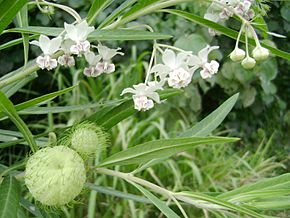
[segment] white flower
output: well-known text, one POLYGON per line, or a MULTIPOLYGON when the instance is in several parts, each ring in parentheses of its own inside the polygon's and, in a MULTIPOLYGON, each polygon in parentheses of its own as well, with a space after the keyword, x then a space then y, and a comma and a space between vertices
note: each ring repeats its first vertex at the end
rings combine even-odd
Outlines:
POLYGON ((100 75, 101 75, 102 71, 99 71, 96 67, 97 63, 101 60, 101 56, 100 55, 96 55, 92 52, 88 52, 86 53, 85 54, 85 58, 87 62, 88 62, 90 66, 89 67, 84 69, 84 75, 88 76, 89 77, 96 77, 100 75))
POLYGON ((135 109, 139 111, 146 111, 154 107, 154 102, 150 99, 149 99, 145 96, 133 96, 134 106, 135 109))
POLYGON ((182 88, 188 86, 191 81, 191 74, 182 68, 178 68, 169 73, 168 84, 170 87, 177 88, 182 88))
POLYGON ((43 55, 45 56, 41 56, 37 57, 36 62, 41 69, 45 69, 49 70, 53 69, 57 67, 57 63, 56 59, 52 59, 49 55, 43 55))
POLYGON ((216 61, 211 61, 210 63, 206 63, 203 68, 200 72, 201 77, 204 79, 210 78, 215 74, 218 72, 219 67, 219 63, 216 61))
POLYGON ((103 61, 96 64, 96 69, 101 72, 106 73, 111 73, 115 71, 115 66, 111 61, 112 58, 117 55, 124 55, 124 53, 118 51, 122 48, 112 49, 107 47, 99 44, 97 48, 100 56, 102 60, 103 61))
POLYGON ((200 73, 203 79, 208 78, 217 73, 219 67, 219 63, 215 61, 208 62, 208 56, 210 52, 219 48, 219 46, 211 46, 207 45, 206 47, 198 52, 198 55, 194 55, 190 56, 188 60, 188 64, 191 66, 193 66, 190 70, 192 73, 199 68, 203 68, 202 69, 200 73))
POLYGON ((59 50, 62 40, 62 38, 61 37, 57 37, 50 40, 47 36, 43 35, 40 35, 39 40, 40 41, 33 40, 35 41, 33 41, 29 43, 38 46, 39 46, 42 51, 44 55, 51 55, 55 53, 55 52, 59 50))
POLYGON ((157 84, 153 83, 149 83, 148 86, 146 84, 142 83, 141 83, 137 85, 133 85, 133 88, 127 88, 122 91, 121 95, 123 95, 127 93, 132 93, 133 95, 133 99, 135 107, 135 109, 140 110, 138 111, 143 110, 143 111, 151 109, 154 105, 154 102, 152 101, 153 99, 156 103, 160 103, 160 98, 156 90, 160 89, 160 87, 158 86, 154 86, 157 84))
POLYGON ((186 87, 191 81, 192 74, 188 71, 187 61, 186 61, 191 53, 192 52, 181 52, 176 55, 175 52, 170 49, 166 49, 163 53, 162 56, 162 60, 164 64, 160 64, 154 65, 150 71, 150 73, 152 73, 156 72, 159 77, 160 81, 159 84, 165 85, 164 84, 166 80, 168 81, 168 85, 175 88, 179 88, 186 87))
POLYGON ((68 38, 75 42, 75 44, 70 47, 71 54, 72 53, 78 55, 88 52, 90 48, 90 44, 88 40, 87 42, 87 38, 90 33, 94 31, 94 27, 91 27, 88 25, 86 20, 85 20, 80 23, 75 25, 74 24, 70 24, 64 23, 65 30, 67 34, 66 37, 67 38, 68 38))
POLYGON ((62 38, 61 37, 57 37, 50 40, 47 36, 43 35, 40 35, 39 40, 39 41, 33 40, 35 41, 33 41, 29 43, 38 46, 39 46, 43 53, 44 54, 38 57, 37 56, 36 62, 41 69, 46 69, 50 70, 55 68, 57 66, 57 62, 56 59, 51 58, 51 54, 52 55, 57 51, 59 50, 62 40, 62 38))
POLYGON ((74 57, 68 54, 65 54, 63 55, 57 58, 59 59, 57 60, 60 65, 62 66, 66 66, 70 67, 75 65, 75 62, 74 57))

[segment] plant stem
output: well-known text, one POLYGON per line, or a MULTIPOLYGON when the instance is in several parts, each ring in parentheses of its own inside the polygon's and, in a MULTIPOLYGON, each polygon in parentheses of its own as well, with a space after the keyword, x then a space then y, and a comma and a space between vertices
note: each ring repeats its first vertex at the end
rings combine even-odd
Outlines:
POLYGON ((149 188, 155 192, 166 196, 171 198, 171 197, 174 193, 170 191, 156 185, 152 183, 137 177, 136 177, 129 173, 124 173, 107 169, 105 168, 98 168, 95 170, 99 173, 101 173, 107 175, 118 177, 128 181, 136 183, 146 187, 149 188))

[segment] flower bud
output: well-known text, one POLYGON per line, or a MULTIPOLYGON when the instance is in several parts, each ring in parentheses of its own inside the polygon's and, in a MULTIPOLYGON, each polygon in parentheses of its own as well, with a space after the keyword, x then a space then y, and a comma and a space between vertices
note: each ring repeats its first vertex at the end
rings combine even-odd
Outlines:
POLYGON ((259 61, 267 59, 269 55, 269 50, 260 46, 257 46, 253 51, 253 56, 255 59, 259 61))
POLYGON ((241 65, 242 63, 242 67, 246 69, 250 69, 255 68, 253 67, 257 64, 256 63, 255 59, 254 59, 250 57, 246 57, 242 62, 241 65))
POLYGON ((231 53, 230 56, 231 60, 235 62, 242 61, 245 57, 245 51, 239 48, 235 48, 231 53))
POLYGON ((75 150, 82 155, 87 156, 97 153, 97 152, 102 150, 108 143, 108 135, 107 133, 103 131, 101 127, 97 126, 93 123, 86 122, 84 123, 78 124, 70 130, 70 132, 66 140, 67 145, 74 149, 75 150))
POLYGON ((43 204, 51 206, 58 206, 67 204, 75 198, 81 191, 86 179, 86 175, 84 163, 81 157, 73 150, 64 146, 57 146, 53 147, 47 147, 38 151, 29 158, 26 166, 25 179, 25 183, 34 198, 43 204))

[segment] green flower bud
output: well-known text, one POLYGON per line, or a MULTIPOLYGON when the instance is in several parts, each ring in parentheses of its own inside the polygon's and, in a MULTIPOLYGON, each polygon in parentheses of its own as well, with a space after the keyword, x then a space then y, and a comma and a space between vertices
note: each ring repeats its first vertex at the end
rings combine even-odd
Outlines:
POLYGON ((82 155, 87 156, 94 154, 102 150, 108 143, 108 135, 107 133, 103 131, 101 127, 97 126, 93 123, 86 122, 84 123, 78 124, 71 129, 68 135, 65 140, 65 143, 72 148, 82 155))
POLYGON ((230 56, 231 60, 235 62, 242 61, 245 57, 245 51, 239 48, 235 48, 231 53, 230 56))
POLYGON ((26 166, 25 179, 25 183, 34 198, 42 203, 43 205, 56 206, 64 205, 72 201, 76 196, 80 194, 86 179, 86 175, 84 163, 81 157, 73 150, 64 146, 57 146, 53 147, 49 147, 39 150, 28 159, 26 166))
POLYGON ((246 69, 251 69, 255 67, 256 63, 255 59, 254 59, 250 57, 246 57, 242 62, 242 67, 246 69))
POLYGON ((259 61, 267 59, 269 55, 269 50, 260 46, 257 46, 253 51, 253 56, 255 59, 259 61))

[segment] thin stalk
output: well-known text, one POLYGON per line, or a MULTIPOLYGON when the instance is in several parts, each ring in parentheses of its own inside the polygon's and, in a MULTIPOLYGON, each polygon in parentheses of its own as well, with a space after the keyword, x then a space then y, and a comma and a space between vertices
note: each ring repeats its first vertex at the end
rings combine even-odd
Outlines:
POLYGON ((238 36, 236 42, 235 48, 236 50, 239 46, 239 44, 240 38, 245 27, 245 23, 242 23, 238 36))
POLYGON ((178 48, 177 47, 164 44, 162 44, 158 43, 157 46, 166 48, 178 51, 179 52, 183 52, 191 54, 193 52, 189 51, 186 51, 182 49, 178 48))
POLYGON ((174 193, 170 191, 156 185, 152 183, 127 173, 124 173, 107 169, 103 168, 98 168, 95 170, 99 173, 107 175, 121 178, 128 181, 133 182, 146 187, 149 188, 155 192, 168 197, 171 197, 174 193))

